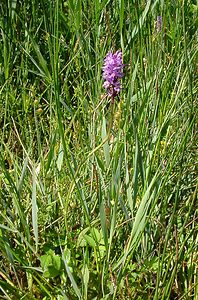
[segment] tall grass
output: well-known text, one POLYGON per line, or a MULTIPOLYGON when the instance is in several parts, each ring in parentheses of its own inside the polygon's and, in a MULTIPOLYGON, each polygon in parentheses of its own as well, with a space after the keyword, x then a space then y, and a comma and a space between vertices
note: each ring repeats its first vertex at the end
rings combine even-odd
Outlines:
POLYGON ((1 124, 0 165, 0 299, 132 299, 198 299, 197 254, 197 184, 196 180, 197 78, 197 15, 198 5, 196 1, 110 1, 106 0, 30 1, 5 0, 0 5, 0 120, 1 124), (101 71, 104 57, 108 51, 122 49, 125 66, 121 92, 113 105, 103 89, 101 71), (162 16, 162 29, 157 31, 156 23, 158 15, 162 16))

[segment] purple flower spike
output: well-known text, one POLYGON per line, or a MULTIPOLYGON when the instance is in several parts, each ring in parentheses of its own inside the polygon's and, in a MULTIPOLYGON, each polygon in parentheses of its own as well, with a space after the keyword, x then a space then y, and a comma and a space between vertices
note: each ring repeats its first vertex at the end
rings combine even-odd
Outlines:
POLYGON ((103 73, 103 78, 105 81, 103 85, 104 88, 106 89, 109 96, 114 97, 120 92, 121 88, 120 77, 121 79, 124 75, 124 73, 122 71, 124 65, 122 62, 122 53, 121 51, 117 51, 113 54, 112 52, 108 52, 104 60, 103 73))
POLYGON ((160 32, 162 29, 162 16, 157 16, 156 28, 157 32, 160 32))

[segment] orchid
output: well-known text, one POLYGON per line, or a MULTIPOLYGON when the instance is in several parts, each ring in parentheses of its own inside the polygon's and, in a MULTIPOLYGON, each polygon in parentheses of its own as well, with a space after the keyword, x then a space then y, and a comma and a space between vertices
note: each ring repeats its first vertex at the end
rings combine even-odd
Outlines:
POLYGON ((121 87, 120 79, 125 75, 122 71, 124 65, 122 62, 122 53, 121 51, 117 51, 114 53, 110 52, 109 51, 104 60, 103 73, 103 78, 105 81, 103 85, 104 88, 106 89, 109 96, 113 97, 119 94, 121 87))

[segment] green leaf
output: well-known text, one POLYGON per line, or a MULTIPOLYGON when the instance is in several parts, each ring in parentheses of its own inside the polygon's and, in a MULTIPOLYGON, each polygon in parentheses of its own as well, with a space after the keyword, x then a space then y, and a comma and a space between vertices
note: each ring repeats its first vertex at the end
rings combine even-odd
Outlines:
POLYGON ((91 247, 95 248, 96 247, 96 243, 92 237, 88 235, 86 235, 85 233, 84 238, 91 247))
MULTIPOLYGON (((110 160, 110 149, 108 141, 106 141, 103 145, 104 154, 107 167, 109 166, 110 160)), ((103 117, 102 130, 102 140, 106 140, 105 139, 107 135, 106 126, 106 121, 105 117, 103 117)))
POLYGON ((64 153, 62 144, 60 144, 60 145, 57 161, 56 162, 58 170, 61 171, 63 161, 64 153))
POLYGON ((32 181, 32 223, 35 240, 36 246, 36 250, 37 252, 38 244, 38 209, 36 195, 36 184, 37 186, 36 177, 36 172, 37 171, 33 170, 32 181))
POLYGON ((103 238, 106 248, 107 250, 108 248, 108 238, 107 223, 106 215, 105 210, 104 201, 102 201, 100 205, 100 217, 102 230, 103 238))
POLYGON ((94 242, 100 243, 101 237, 101 235, 97 228, 94 228, 94 227, 90 229, 91 234, 92 238, 96 241, 94 242))
POLYGON ((52 278, 57 276, 61 274, 60 270, 58 270, 52 266, 50 266, 47 268, 48 269, 43 272, 43 276, 47 278, 52 278))
POLYGON ((48 266, 52 265, 52 256, 50 255, 44 255, 40 257, 41 265, 42 269, 44 270, 48 268, 48 266))
POLYGON ((58 269, 56 270, 61 270, 62 264, 62 260, 60 256, 56 255, 54 257, 53 255, 52 261, 54 268, 58 269))
POLYGON ((85 297, 87 297, 88 286, 89 280, 89 270, 87 265, 84 265, 82 269, 82 275, 85 291, 85 297))

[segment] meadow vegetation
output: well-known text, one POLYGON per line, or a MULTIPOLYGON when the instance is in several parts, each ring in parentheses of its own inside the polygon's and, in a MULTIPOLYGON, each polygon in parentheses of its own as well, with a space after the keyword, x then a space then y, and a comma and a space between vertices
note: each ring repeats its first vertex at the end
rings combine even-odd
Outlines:
POLYGON ((178 299, 198 299, 197 210, 197 178, 196 174, 197 134, 197 48, 198 1, 182 0, 173 1, 153 0, 65 0, 3 0, 0 4, 0 238, 0 299, 42 300, 85 299, 152 299, 157 300, 178 299), (125 75, 122 80, 122 90, 113 103, 103 87, 102 68, 106 54, 118 50, 122 51, 125 75), (161 15, 161 27, 157 23, 161 15))

